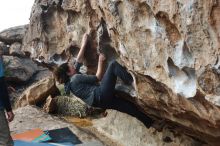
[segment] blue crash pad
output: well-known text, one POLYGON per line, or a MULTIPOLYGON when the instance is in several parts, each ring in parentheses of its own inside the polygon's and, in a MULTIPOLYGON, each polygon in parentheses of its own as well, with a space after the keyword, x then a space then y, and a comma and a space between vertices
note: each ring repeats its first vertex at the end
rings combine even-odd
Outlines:
POLYGON ((75 146, 73 144, 69 143, 40 143, 32 142, 28 142, 17 140, 14 141, 14 146, 75 146))

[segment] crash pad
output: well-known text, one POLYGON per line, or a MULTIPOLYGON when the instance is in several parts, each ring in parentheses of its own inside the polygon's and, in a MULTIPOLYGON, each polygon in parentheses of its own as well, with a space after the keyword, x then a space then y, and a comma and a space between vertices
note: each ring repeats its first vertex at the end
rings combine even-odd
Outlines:
POLYGON ((13 140, 20 140, 32 142, 45 142, 51 140, 50 136, 49 136, 42 130, 38 128, 39 129, 35 129, 27 131, 26 131, 22 133, 12 135, 13 140))
POLYGON ((76 135, 67 127, 63 128, 57 129, 46 131, 47 133, 51 138, 50 142, 59 143, 67 143, 65 142, 75 144, 80 144, 82 143, 76 135))
POLYGON ((14 142, 14 146, 75 146, 73 144, 69 143, 44 143, 30 142, 25 141, 15 140, 14 142))

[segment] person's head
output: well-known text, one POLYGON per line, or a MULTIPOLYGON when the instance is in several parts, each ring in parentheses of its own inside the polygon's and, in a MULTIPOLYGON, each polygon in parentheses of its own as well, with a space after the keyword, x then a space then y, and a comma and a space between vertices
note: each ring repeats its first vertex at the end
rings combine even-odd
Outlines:
POLYGON ((67 83, 68 82, 70 77, 76 73, 75 68, 73 67, 74 66, 68 63, 64 63, 58 67, 54 70, 54 74, 56 81, 57 81, 62 84, 65 83, 67 83))

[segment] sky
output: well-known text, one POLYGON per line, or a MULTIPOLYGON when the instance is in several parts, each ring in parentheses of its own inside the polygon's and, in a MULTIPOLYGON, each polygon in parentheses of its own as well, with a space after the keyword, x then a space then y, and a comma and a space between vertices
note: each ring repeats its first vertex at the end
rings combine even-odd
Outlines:
POLYGON ((29 23, 29 19, 32 6, 34 4, 34 0, 0 0, 0 31, 1 31, 8 28, 21 25, 27 24, 29 23))

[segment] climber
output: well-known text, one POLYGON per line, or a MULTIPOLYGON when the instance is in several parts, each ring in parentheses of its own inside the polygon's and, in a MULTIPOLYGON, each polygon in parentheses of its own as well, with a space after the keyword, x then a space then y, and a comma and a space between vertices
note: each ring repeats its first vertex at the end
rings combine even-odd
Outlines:
POLYGON ((8 122, 10 122, 12 121, 14 117, 14 113, 13 113, 9 99, 9 97, 7 89, 5 82, 4 76, 3 61, 3 56, 2 58, 3 53, 3 49, 0 45, 0 146, 13 146, 13 141, 10 135, 10 131, 9 129, 8 122), (6 116, 5 113, 5 109, 6 111, 6 116), (6 117, 7 114, 7 119, 6 117))
POLYGON ((146 127, 150 127, 153 122, 153 120, 138 110, 138 108, 131 102, 119 97, 115 97, 115 89, 116 81, 117 77, 121 78, 126 84, 133 84, 133 79, 131 74, 127 72, 126 68, 122 66, 116 61, 111 61, 107 68, 104 74, 105 56, 100 53, 98 61, 98 66, 97 70, 96 75, 92 75, 80 74, 79 70, 83 62, 84 54, 89 36, 89 34, 84 34, 82 41, 80 50, 77 56, 75 64, 73 65, 70 63, 64 63, 54 70, 54 74, 56 81, 62 84, 63 82, 65 85, 65 90, 67 94, 71 93, 80 98, 86 103, 91 106, 106 109, 114 109, 131 115, 135 117, 144 123, 146 127), (100 80, 100 85, 96 83, 100 80))

